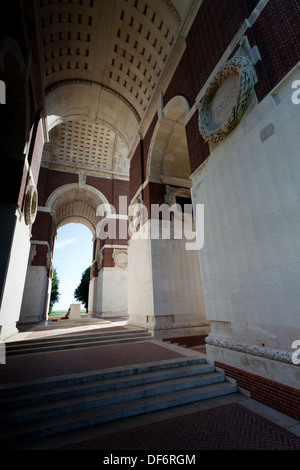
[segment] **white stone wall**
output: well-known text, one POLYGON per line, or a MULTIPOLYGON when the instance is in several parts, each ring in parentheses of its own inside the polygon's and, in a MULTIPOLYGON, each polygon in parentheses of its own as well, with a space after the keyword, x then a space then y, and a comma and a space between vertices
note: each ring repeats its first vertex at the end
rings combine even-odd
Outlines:
POLYGON ((41 321, 48 312, 49 305, 48 298, 48 285, 50 281, 50 294, 51 292, 51 282, 48 278, 47 270, 45 266, 28 266, 25 285, 20 317, 20 322, 32 322, 41 321))
MULTIPOLYGON (((128 244, 128 308, 129 320, 130 322, 140 326, 147 327, 147 320, 154 315, 153 294, 152 266, 151 255, 151 247, 150 238, 148 235, 147 238, 143 238, 131 239, 128 244)), ((149 227, 147 222, 144 227, 145 232, 148 233, 149 227)))
MULTIPOLYGON (((206 333, 209 329, 206 319, 197 251, 193 250, 186 250, 186 239, 172 239, 172 230, 170 239, 163 239, 161 232, 155 228, 158 238, 154 238, 131 240, 129 244, 129 300, 128 309, 130 322, 147 328, 158 338, 172 337, 206 333)), ((151 219, 152 234, 153 236, 153 226, 157 226, 157 221, 151 219)), ((144 226, 145 233, 149 226, 149 222, 144 226)))
MULTIPOLYGON (((297 67, 259 104, 253 102, 247 114, 229 137, 214 147, 209 158, 192 176, 193 186, 191 191, 194 204, 201 203, 205 208, 204 245, 199 254, 207 318, 211 321, 212 336, 291 352, 291 343, 300 338, 300 130, 300 105, 293 104, 291 99, 292 91, 291 84, 299 75, 297 67)), ((222 349, 223 362, 226 362, 226 349, 222 349)), ((250 371, 255 373, 257 369, 253 366, 250 371)))
POLYGON ((91 279, 89 285, 88 304, 88 313, 90 316, 94 316, 95 315, 97 311, 96 307, 97 297, 97 288, 98 286, 97 277, 91 279))
POLYGON ((117 317, 122 316, 127 317, 127 269, 115 267, 105 267, 99 272, 98 276, 91 281, 90 286, 91 293, 89 296, 89 314, 96 316, 105 318, 108 317, 117 317))
POLYGON ((6 233, 7 237, 11 236, 12 238, 9 255, 9 260, 6 272, 4 288, 2 294, 0 310, 0 339, 2 340, 17 332, 16 324, 19 319, 27 267, 30 245, 30 233, 28 228, 25 224, 17 209, 13 206, 2 206, 0 211, 1 227, 14 226, 14 230, 6 233))

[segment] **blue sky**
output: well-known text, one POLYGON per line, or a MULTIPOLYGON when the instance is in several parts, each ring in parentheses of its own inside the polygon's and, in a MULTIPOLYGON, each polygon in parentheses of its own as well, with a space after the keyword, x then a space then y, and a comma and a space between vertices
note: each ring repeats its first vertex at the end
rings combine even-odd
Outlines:
POLYGON ((56 269, 58 277, 60 282, 59 287, 60 296, 58 302, 54 304, 53 311, 60 310, 66 311, 71 303, 75 303, 78 301, 73 297, 74 291, 80 282, 82 273, 91 265, 92 259, 92 232, 84 225, 76 223, 72 223, 61 227, 58 231, 54 251, 53 264, 56 269))

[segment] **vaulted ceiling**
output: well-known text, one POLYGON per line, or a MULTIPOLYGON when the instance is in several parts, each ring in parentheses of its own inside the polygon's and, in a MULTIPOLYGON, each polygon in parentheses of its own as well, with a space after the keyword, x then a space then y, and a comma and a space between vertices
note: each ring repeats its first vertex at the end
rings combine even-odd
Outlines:
POLYGON ((174 51, 185 21, 197 2, 190 0, 34 0, 34 18, 38 39, 38 50, 37 54, 42 77, 42 86, 50 140, 43 158, 43 164, 60 168, 70 168, 74 171, 88 169, 108 176, 114 174, 124 177, 128 174, 128 156, 153 101, 157 100, 160 83, 169 66, 169 60, 174 51))

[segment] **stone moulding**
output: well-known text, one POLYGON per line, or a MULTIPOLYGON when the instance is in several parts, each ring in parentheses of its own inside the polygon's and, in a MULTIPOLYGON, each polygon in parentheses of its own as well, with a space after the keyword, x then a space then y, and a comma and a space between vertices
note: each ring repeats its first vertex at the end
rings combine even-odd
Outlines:
MULTIPOLYGON (((254 86, 255 76, 254 68, 251 61, 245 57, 237 56, 225 62, 212 81, 198 106, 199 114, 198 124, 200 133, 205 141, 209 141, 218 142, 222 140, 235 128, 242 118, 251 100, 254 86), (233 105, 229 103, 228 115, 220 125, 216 127, 212 121, 211 111, 213 100, 217 92, 223 83, 230 75, 237 75, 238 79, 238 88, 233 105)), ((226 106, 226 97, 222 99, 222 105, 226 106)))
POLYGON ((268 348, 258 346, 244 343, 236 342, 219 338, 209 336, 205 338, 205 342, 210 345, 222 348, 236 351, 255 356, 263 357, 263 358, 294 365, 292 361, 292 353, 285 351, 268 348))

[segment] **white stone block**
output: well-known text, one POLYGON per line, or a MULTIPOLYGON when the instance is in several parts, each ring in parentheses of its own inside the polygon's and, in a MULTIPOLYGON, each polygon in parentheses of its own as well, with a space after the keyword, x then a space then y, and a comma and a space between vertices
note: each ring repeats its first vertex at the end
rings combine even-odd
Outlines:
POLYGON ((14 222, 14 230, 8 234, 12 237, 10 246, 9 259, 5 275, 0 310, 0 339, 3 339, 17 332, 16 323, 19 319, 27 267, 30 245, 30 233, 22 218, 19 218, 19 214, 15 207, 11 206, 1 207, 0 214, 1 225, 4 226, 8 223, 14 222))
POLYGON ((28 266, 21 308, 20 320, 22 323, 40 321, 44 318, 45 319, 48 312, 47 294, 48 292, 48 283, 50 283, 50 291, 51 289, 51 281, 49 281, 46 267, 42 266, 28 266))
POLYGON ((93 279, 90 284, 90 289, 93 289, 93 294, 91 293, 88 300, 93 303, 93 305, 89 304, 89 312, 91 315, 105 318, 108 317, 117 317, 122 316, 127 317, 128 313, 127 273, 127 268, 107 267, 101 270, 96 278, 93 279))
POLYGON ((81 304, 77 303, 75 304, 71 304, 70 306, 70 310, 69 319, 75 320, 77 319, 81 319, 81 304))
POLYGON ((198 329, 207 323, 206 318, 198 256, 196 250, 186 250, 186 239, 163 239, 160 231, 155 221, 151 221, 155 229, 155 234, 159 236, 154 239, 131 240, 129 246, 129 267, 128 271, 129 279, 129 287, 128 292, 129 298, 128 309, 130 322, 148 328, 153 331, 156 337, 167 337, 188 334, 197 334, 198 329))

